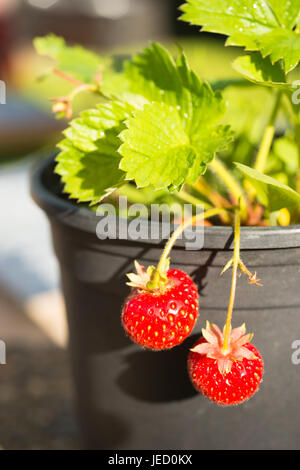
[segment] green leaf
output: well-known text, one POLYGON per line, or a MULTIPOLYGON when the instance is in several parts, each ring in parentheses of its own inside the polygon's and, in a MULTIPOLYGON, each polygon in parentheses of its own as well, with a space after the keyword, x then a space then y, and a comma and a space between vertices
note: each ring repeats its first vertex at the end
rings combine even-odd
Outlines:
POLYGON ((226 107, 220 93, 214 93, 208 83, 202 83, 188 65, 182 53, 176 63, 165 48, 157 44, 153 45, 134 57, 132 63, 127 63, 125 75, 126 83, 122 92, 115 94, 123 101, 116 101, 114 96, 111 105, 103 105, 81 114, 80 118, 73 120, 65 133, 66 140, 61 144, 62 152, 59 157, 58 173, 62 175, 66 190, 81 201, 97 202, 125 180, 134 180, 139 187, 147 187, 151 186, 155 189, 179 190, 185 182, 193 183, 205 172, 207 163, 211 161, 217 151, 226 147, 232 139, 232 133, 229 127, 219 124, 225 113, 226 107), (107 174, 105 174, 105 165, 109 165, 107 174), (99 161, 99 172, 95 170, 99 161), (87 169, 90 163, 92 170, 87 169))
POLYGON ((281 183, 275 179, 259 172, 249 167, 239 163, 235 163, 236 166, 253 185, 257 191, 262 204, 269 208, 271 212, 286 208, 292 207, 300 204, 300 194, 298 193, 288 186, 281 183))
POLYGON ((259 42, 261 53, 262 51, 263 56, 267 56, 270 55, 272 63, 279 61, 280 59, 284 59, 285 70, 288 72, 295 68, 298 64, 300 59, 300 35, 294 31, 283 29, 277 29, 262 36, 259 42))
POLYGON ((56 68, 78 80, 86 83, 90 83, 94 81, 96 75, 99 71, 103 61, 100 56, 95 53, 85 49, 80 46, 67 46, 65 40, 52 34, 44 37, 39 37, 34 40, 34 45, 38 53, 49 57, 56 61, 56 68))
POLYGON ((69 193, 71 197, 81 202, 89 202, 95 205, 125 182, 125 173, 119 169, 121 156, 118 152, 121 142, 118 135, 124 129, 123 120, 129 116, 129 109, 122 105, 115 103, 100 105, 94 109, 84 111, 79 118, 72 121, 65 133, 66 138, 58 145, 61 151, 57 157, 56 171, 62 178, 65 192, 69 193))
POLYGON ((220 92, 214 92, 208 83, 200 81, 196 74, 191 70, 184 55, 182 53, 177 62, 177 67, 183 89, 181 96, 177 103, 181 115, 186 125, 187 130, 193 142, 197 140, 197 136, 207 129, 219 123, 226 113, 226 104, 220 92))
POLYGON ((43 37, 36 37, 34 40, 34 45, 36 50, 40 55, 44 55, 49 57, 56 61, 60 53, 66 47, 65 40, 61 37, 59 37, 53 34, 48 35, 43 37))
POLYGON ((135 56, 132 61, 126 65, 126 76, 130 84, 130 92, 122 95, 122 99, 128 102, 136 108, 134 115, 126 122, 127 130, 120 134, 123 144, 119 150, 123 157, 120 167, 126 174, 126 179, 134 179, 137 185, 141 187, 152 185, 157 189, 165 188, 178 189, 186 182, 193 183, 205 172, 207 163, 211 161, 217 151, 226 147, 232 139, 232 133, 228 127, 219 125, 226 111, 226 106, 220 93, 214 93, 208 84, 202 82, 190 68, 184 55, 181 53, 176 63, 167 50, 158 44, 152 44, 151 48, 146 48, 142 53, 135 56))
POLYGON ((110 97, 115 97, 119 95, 123 94, 128 91, 129 87, 129 83, 123 73, 114 71, 107 63, 107 66, 102 68, 101 74, 100 87, 101 91, 105 96, 110 97))
POLYGON ((243 46, 248 50, 254 51, 259 50, 264 56, 270 55, 273 63, 283 58, 286 73, 293 69, 298 63, 300 59, 300 53, 298 44, 299 34, 292 30, 295 24, 299 19, 299 0, 291 0, 286 2, 279 0, 213 0, 209 3, 205 0, 188 0, 181 8, 183 12, 182 19, 196 25, 202 26, 202 30, 226 35, 228 36, 227 45, 243 46))
POLYGON ((214 157, 216 153, 225 150, 233 140, 233 134, 230 126, 223 126, 221 125, 204 132, 196 138, 192 139, 193 145, 197 152, 197 157, 194 162, 193 166, 190 170, 185 183, 194 184, 198 180, 200 175, 201 175, 206 171, 207 165, 214 157))
POLYGON ((298 150, 297 146, 295 142, 286 137, 283 137, 276 140, 274 144, 273 149, 274 153, 278 158, 284 165, 284 171, 289 175, 295 176, 297 172, 298 168, 298 150))
POLYGON ((273 65, 269 57, 263 58, 259 52, 249 55, 241 56, 234 60, 233 64, 233 68, 244 77, 252 82, 260 84, 266 86, 286 89, 290 89, 291 85, 287 83, 286 84, 285 75, 279 63, 273 65))
POLYGON ((208 3, 207 0, 188 0, 181 8, 183 12, 182 19, 196 25, 202 26, 202 30, 217 33, 224 34, 230 37, 230 44, 235 45, 244 46, 248 48, 255 48, 256 44, 256 38, 261 35, 270 31, 279 26, 278 21, 265 0, 258 0, 254 2, 253 0, 212 0, 208 3))
POLYGON ((151 185, 158 189, 166 188, 171 185, 180 186, 184 181, 188 174, 189 170, 193 165, 196 155, 195 151, 189 142, 188 136, 185 134, 180 117, 176 109, 161 103, 154 103, 145 106, 143 110, 135 112, 135 117, 129 119, 126 124, 128 129, 122 132, 120 136, 123 142, 124 142, 119 151, 123 157, 121 163, 120 168, 126 172, 126 179, 134 179, 138 187, 145 187, 151 185))
POLYGON ((184 182, 194 183, 205 171, 207 163, 212 160, 216 151, 233 137, 230 130, 221 126, 215 129, 203 129, 202 133, 198 135, 197 139, 191 139, 187 133, 178 109, 164 103, 153 103, 144 106, 143 110, 139 110, 126 122, 127 128, 119 135, 124 144, 118 150, 123 157, 119 168, 126 172, 126 179, 134 179, 138 187, 153 185, 157 190, 172 186, 173 189, 180 188, 184 182))
POLYGON ((160 95, 159 90, 169 91, 173 93, 181 93, 182 85, 180 78, 175 62, 167 50, 159 44, 153 43, 150 47, 146 48, 143 52, 134 56, 132 62, 127 63, 125 69, 127 72, 127 76, 130 80, 132 84, 131 91, 142 95, 151 99, 160 95), (132 81, 131 74, 135 71, 133 80, 132 81), (136 76, 138 80, 135 79, 136 76))
MULTIPOLYGON (((177 108, 180 115, 191 133, 197 132, 198 127, 209 126, 220 121, 224 115, 226 110, 225 103, 220 93, 214 93, 211 88, 207 83, 203 83, 190 68, 183 53, 181 54, 176 63, 165 48, 158 44, 154 43, 150 48, 146 48, 142 53, 135 56, 132 61, 126 64, 125 72, 127 80, 130 82, 130 92, 136 95, 140 95, 150 103, 154 101, 168 104, 177 108)), ((123 99, 126 99, 123 94, 123 99)))
POLYGON ((118 169, 120 160, 117 155, 119 143, 115 135, 109 135, 105 143, 103 140, 104 145, 93 152, 86 153, 73 146, 71 142, 67 140, 61 142, 59 145, 61 152, 57 158, 58 164, 55 171, 61 176, 64 184, 64 191, 79 202, 90 202, 90 205, 98 204, 104 198, 110 194, 117 188, 124 183, 124 173, 118 169))
POLYGON ((268 0, 268 4, 269 3, 281 25, 286 27, 292 30, 296 24, 300 21, 300 15, 299 0, 268 0))
POLYGON ((223 91, 230 87, 241 88, 248 87, 250 86, 249 81, 243 78, 231 78, 229 79, 220 79, 210 82, 211 87, 214 92, 219 91, 223 91))

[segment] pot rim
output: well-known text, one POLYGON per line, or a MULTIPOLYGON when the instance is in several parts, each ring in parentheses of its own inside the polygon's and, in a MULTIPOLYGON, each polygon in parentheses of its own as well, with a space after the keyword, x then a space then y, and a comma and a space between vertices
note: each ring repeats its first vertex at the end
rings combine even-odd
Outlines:
MULTIPOLYGON (((99 222, 100 218, 96 213, 86 208, 78 206, 74 202, 68 201, 60 197, 53 192, 50 187, 45 184, 44 179, 47 173, 54 164, 55 155, 52 153, 50 157, 46 158, 34 165, 31 176, 31 195, 40 208, 44 210, 50 219, 54 219, 62 224, 84 232, 96 235, 96 227, 99 222)), ((271 249, 294 248, 300 247, 300 224, 284 227, 277 226, 265 227, 241 227, 241 250, 262 250, 271 249)), ((230 250, 233 248, 233 231, 232 227, 213 226, 204 226, 204 244, 203 249, 230 250)), ((132 240, 128 239, 119 241, 145 245, 159 245, 163 240, 144 239, 138 240, 132 240)), ((176 247, 184 247, 184 240, 177 240, 176 247)), ((122 218, 118 217, 119 220, 127 220, 122 218)), ((145 224, 149 222, 145 218, 145 224)), ((110 240, 113 243, 117 240, 110 240)), ((99 244, 103 241, 99 240, 99 244)))

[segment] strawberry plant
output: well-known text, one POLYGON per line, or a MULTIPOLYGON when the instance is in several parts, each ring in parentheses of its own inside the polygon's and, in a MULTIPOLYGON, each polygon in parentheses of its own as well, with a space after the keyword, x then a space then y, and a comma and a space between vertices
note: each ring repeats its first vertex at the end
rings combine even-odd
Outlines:
MULTIPOLYGON (((262 285, 256 274, 249 271, 240 256, 240 226, 285 226, 300 223, 300 110, 293 83, 300 58, 300 8, 298 0, 281 1, 277 0, 187 0, 182 7, 181 19, 199 27, 204 31, 227 36, 226 45, 245 49, 233 62, 233 68, 240 78, 207 83, 191 68, 184 52, 179 49, 175 59, 163 45, 155 43, 125 60, 100 56, 79 46, 67 46, 64 40, 53 35, 34 40, 37 51, 55 61, 53 73, 70 84, 69 94, 53 99, 53 112, 70 120, 59 147, 55 172, 61 177, 65 194, 79 204, 94 206, 105 199, 115 202, 118 195, 126 195, 131 203, 143 202, 149 207, 154 202, 202 204, 206 211, 202 218, 211 218, 211 224, 234 226, 234 253, 222 272, 232 268, 232 279, 227 318, 223 332, 215 325, 208 325, 189 357, 189 373, 195 387, 214 401, 225 405, 240 403, 255 393, 262 378, 263 364, 260 354, 250 342, 251 336, 245 334, 244 326, 231 330, 238 270, 247 275, 250 284, 262 285), (74 117, 73 100, 81 93, 93 95, 93 104, 74 117), (246 115, 248 105, 254 111, 246 115), (264 97, 253 102, 253 97, 264 97)), ((198 300, 195 284, 186 274, 178 270, 169 270, 168 257, 177 237, 187 224, 183 224, 175 232, 167 244, 157 267, 144 268, 137 263, 137 274, 129 274, 132 291, 123 308, 122 315, 123 326, 131 339, 140 345, 152 349, 166 349, 180 344, 191 332, 198 316, 198 300)), ((188 223, 197 223, 196 215, 188 223)))

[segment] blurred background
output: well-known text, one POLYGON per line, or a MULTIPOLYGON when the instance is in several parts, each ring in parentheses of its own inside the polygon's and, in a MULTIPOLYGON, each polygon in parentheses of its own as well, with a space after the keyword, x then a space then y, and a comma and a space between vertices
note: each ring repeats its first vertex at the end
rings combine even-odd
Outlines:
POLYGON ((0 0, 0 80, 6 84, 5 98, 0 100, 0 313, 0 339, 6 342, 7 350, 6 365, 0 365, 0 449, 80 449, 80 440, 72 405, 72 393, 67 354, 67 337, 63 301, 60 293, 58 268, 52 250, 47 221, 42 213, 33 203, 29 194, 29 175, 33 165, 52 151, 66 123, 52 118, 50 99, 61 95, 64 84, 59 77, 39 81, 39 77, 47 70, 48 61, 37 56, 32 48, 32 38, 52 32, 64 37, 71 43, 81 43, 103 53, 125 54, 138 50, 151 40, 160 40, 175 50, 179 44, 183 46, 192 65, 204 79, 213 80, 234 76, 229 64, 238 52, 233 49, 223 49, 224 40, 198 33, 196 29, 178 21, 178 7, 183 0, 0 0))

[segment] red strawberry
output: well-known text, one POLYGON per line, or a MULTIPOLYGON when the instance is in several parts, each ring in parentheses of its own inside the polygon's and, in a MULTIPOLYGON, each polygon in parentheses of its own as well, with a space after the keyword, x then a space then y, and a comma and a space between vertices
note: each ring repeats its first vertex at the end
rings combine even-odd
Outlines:
POLYGON ((159 287, 155 289, 151 288, 151 280, 155 267, 149 267, 146 272, 145 268, 136 263, 137 274, 129 274, 128 277, 133 282, 129 283, 133 288, 131 294, 127 299, 122 311, 122 322, 125 330, 131 339, 137 344, 150 349, 159 350, 171 348, 183 342, 190 334, 196 322, 198 315, 198 294, 197 287, 187 274, 177 269, 167 270, 164 278, 160 283, 159 287))
POLYGON ((202 330, 203 338, 199 339, 190 353, 188 361, 188 370, 190 378, 195 388, 206 396, 211 400, 222 405, 232 405, 241 403, 250 398, 258 389, 262 378, 264 366, 263 361, 258 351, 250 342, 253 336, 249 334, 245 335, 246 329, 244 325, 231 331, 230 336, 228 353, 223 353, 222 348, 224 339, 223 334, 219 328, 215 325, 207 323, 207 328, 202 330))

